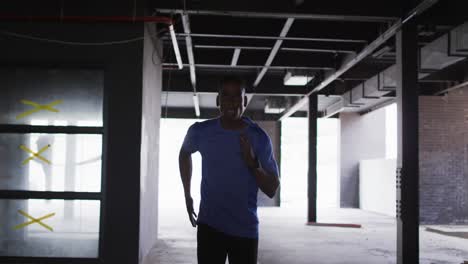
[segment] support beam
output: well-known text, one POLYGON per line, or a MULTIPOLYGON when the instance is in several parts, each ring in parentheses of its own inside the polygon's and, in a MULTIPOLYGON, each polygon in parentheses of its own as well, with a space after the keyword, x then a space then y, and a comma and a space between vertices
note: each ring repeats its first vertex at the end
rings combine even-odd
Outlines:
MULTIPOLYGON (((268 4, 257 5, 251 1, 238 1, 234 2, 237 8, 232 7, 228 7, 221 9, 219 5, 211 4, 204 4, 202 8, 192 9, 189 8, 184 10, 180 5, 163 3, 159 1, 158 8, 155 10, 161 13, 168 14, 187 12, 194 15, 215 16, 243 17, 252 18, 274 18, 278 19, 291 18, 306 20, 333 21, 371 22, 372 23, 386 23, 398 19, 398 17, 389 15, 372 15, 377 12, 367 12, 370 14, 361 14, 341 13, 348 8, 343 8, 334 12, 326 13, 319 13, 323 8, 317 6, 317 1, 305 6, 305 8, 298 9, 294 9, 294 12, 289 12, 291 8, 287 1, 278 1, 278 3, 269 1, 268 4)), ((379 13, 387 9, 395 9, 387 5, 383 7, 380 5, 379 13)), ((357 10, 368 10, 363 8, 357 8, 357 10)))
POLYGON ((314 222, 315 224, 317 221, 317 129, 318 107, 318 94, 313 94, 308 96, 309 100, 309 112, 308 116, 309 128, 309 142, 308 147, 309 151, 308 162, 308 180, 307 184, 308 188, 308 223, 314 222))
MULTIPOLYGON (((194 65, 198 68, 204 68, 221 69, 219 68, 227 69, 225 68, 240 69, 251 70, 260 69, 264 68, 264 66, 258 65, 238 65, 234 66, 221 64, 196 64, 194 65)), ((273 66, 267 67, 269 71, 270 70, 278 70, 282 71, 290 69, 293 70, 293 69, 298 70, 333 70, 333 68, 328 66, 319 66, 321 65, 307 67, 309 66, 289 66, 283 65, 285 66, 273 66)), ((164 70, 173 69, 177 67, 177 63, 163 63, 164 70)), ((190 65, 186 64, 183 64, 184 67, 190 65)))
MULTIPOLYGON (((249 51, 258 51, 262 52, 266 51, 270 51, 276 39, 255 39, 233 38, 220 38, 198 37, 194 37, 194 44, 195 52, 210 49, 214 46, 221 47, 220 50, 228 48, 231 49, 240 48, 249 51)), ((314 36, 314 38, 318 38, 322 41, 309 41, 309 37, 304 40, 300 37, 301 41, 296 41, 283 43, 282 47, 279 51, 284 52, 289 51, 286 49, 303 49, 306 53, 309 49, 314 50, 330 50, 337 51, 337 53, 342 54, 361 51, 369 42, 339 42, 337 36, 331 36, 327 37, 335 41, 330 42, 323 39, 325 36, 319 38, 314 36)), ((172 48, 170 36, 167 34, 161 37, 162 40, 167 49, 172 48)), ((180 45, 185 45, 185 37, 181 36, 177 36, 180 45)), ((361 38, 352 37, 348 38, 340 38, 343 39, 347 39, 360 40, 361 38)), ((292 37, 292 31, 290 31, 287 38, 292 37)), ((295 27, 291 30, 297 31, 295 27)), ((267 37, 271 35, 263 35, 267 37)))
POLYGON ((297 48, 289 47, 285 47, 280 49, 283 51, 294 52, 305 52, 324 53, 331 53, 336 54, 334 53, 352 54, 356 54, 356 52, 352 50, 334 49, 321 49, 303 48, 297 48))
MULTIPOLYGON (((268 69, 271 65, 283 42, 283 40, 279 39, 277 39, 270 53, 264 66, 258 75, 253 85, 255 88, 260 83, 266 73, 268 69)), ((292 18, 288 18, 285 23, 279 37, 283 38, 286 37, 286 36, 294 21, 294 19, 292 18)))
MULTIPOLYGON (((163 114, 161 118, 168 118, 187 119, 193 119, 193 108, 184 108, 168 107, 167 110, 167 117, 163 114)), ((280 115, 274 114, 265 114, 263 110, 250 110, 245 112, 244 111, 244 115, 257 121, 277 121, 280 115)), ((200 116, 197 118, 204 119, 210 119, 215 118, 219 116, 219 110, 215 108, 200 108, 200 116)), ((166 108, 167 107, 163 106, 163 113, 165 112, 166 108)), ((304 115, 300 117, 305 117, 304 115)))
MULTIPOLYGON (((276 96, 292 96, 297 97, 302 96, 307 93, 307 87, 287 87, 283 85, 283 75, 269 75, 260 85, 255 88, 255 95, 276 96)), ((171 79, 170 85, 168 82, 164 82, 163 87, 164 92, 174 92, 193 93, 189 78, 186 73, 180 73, 177 71, 169 72, 165 71, 163 74, 163 79, 171 79)), ((218 74, 206 73, 198 73, 198 85, 197 94, 218 94, 219 85, 225 75, 225 71, 218 74)), ((246 83, 251 84, 255 76, 252 75, 243 77, 246 83)), ((252 87, 247 86, 247 92, 252 94, 252 87)), ((235 75, 239 77, 244 75, 235 75)))
MULTIPOLYGON (((278 52, 275 55, 274 62, 271 64, 277 66, 282 66, 284 65, 292 67, 325 67, 335 69, 337 60, 341 57, 337 57, 333 54, 327 53, 316 53, 278 52)), ((207 65, 211 64, 218 65, 227 65, 231 66, 232 57, 233 53, 232 50, 213 50, 203 49, 196 51, 196 63, 195 67, 198 71, 198 65, 203 64, 207 65)), ((246 51, 247 52, 242 51, 242 56, 239 60, 237 65, 241 66, 246 65, 256 65, 262 68, 272 66, 265 63, 270 52, 266 52, 246 51)), ((165 62, 173 63, 176 62, 172 57, 165 62)), ((197 70, 197 76, 199 73, 197 70)))
POLYGON ((467 86, 468 86, 468 81, 461 83, 456 85, 443 90, 436 93, 435 95, 442 95, 446 93, 451 92, 458 89, 463 88, 467 86))
MULTIPOLYGON (((395 23, 386 31, 371 43, 358 54, 353 58, 346 63, 338 70, 335 73, 331 74, 317 86, 308 93, 308 95, 318 92, 326 87, 345 73, 359 63, 364 59, 373 53, 383 44, 398 33, 403 25, 409 22, 418 15, 422 13, 431 7, 439 1, 437 0, 425 0, 410 12, 403 18, 399 20, 395 23)), ((289 109, 284 113, 280 119, 281 120, 290 116, 303 107, 307 102, 307 97, 305 96, 289 109)))
POLYGON ((187 14, 183 14, 182 17, 183 26, 185 34, 186 46, 190 70, 190 76, 194 91, 195 93, 196 91, 196 80, 195 65, 195 61, 193 51, 192 39, 190 33, 191 35, 190 23, 189 18, 187 14))
POLYGON ((240 55, 241 49, 237 48, 234 51, 231 63, 231 66, 236 66, 240 55))
POLYGON ((270 47, 266 47, 248 46, 238 46, 220 45, 195 45, 195 48, 200 49, 230 49, 228 50, 235 49, 256 50, 266 50, 264 51, 271 50, 271 48, 270 47))
POLYGON ((321 42, 340 42, 355 43, 359 43, 363 44, 368 43, 366 40, 358 39, 353 39, 331 38, 322 38, 300 37, 284 37, 266 36, 248 35, 226 34, 217 34, 195 33, 179 33, 176 35, 184 37, 189 36, 193 37, 214 38, 222 38, 245 39, 269 40, 279 40, 298 41, 321 42))
MULTIPOLYGON (((355 54, 356 52, 352 50, 336 49, 323 49, 305 48, 283 47, 280 48, 281 51, 298 52, 305 52, 326 53, 344 53, 355 54)), ((196 45, 193 47, 201 49, 234 49, 255 50, 269 50, 272 48, 268 47, 248 46, 230 46, 208 45, 196 45)))
POLYGON ((405 24, 396 36, 397 58, 397 97, 398 119, 398 141, 397 178, 397 264, 408 264, 419 263, 419 155, 418 150, 419 146, 418 97, 418 57, 417 32, 416 23, 414 20, 409 23, 405 24))
POLYGON ((193 97, 194 106, 195 114, 198 118, 200 116, 199 99, 197 93, 196 79, 195 62, 194 56, 193 49, 192 39, 190 35, 191 33, 190 25, 190 21, 188 16, 189 15, 185 13, 181 15, 182 19, 184 31, 187 34, 185 38, 186 42, 187 54, 189 63, 190 73, 191 84, 192 84, 194 94, 193 97))

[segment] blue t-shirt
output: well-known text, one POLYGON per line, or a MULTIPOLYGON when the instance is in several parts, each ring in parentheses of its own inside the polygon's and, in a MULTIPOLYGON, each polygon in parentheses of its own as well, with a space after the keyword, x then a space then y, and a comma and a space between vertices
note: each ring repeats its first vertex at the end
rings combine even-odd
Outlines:
POLYGON ((222 128, 219 118, 193 124, 189 129, 182 146, 183 150, 189 153, 200 152, 202 157, 202 169, 201 198, 198 221, 222 232, 234 236, 252 238, 258 238, 257 196, 258 188, 255 177, 249 170, 242 156, 240 145, 240 133, 246 133, 255 154, 264 170, 275 175, 279 175, 277 164, 274 157, 270 138, 259 126, 249 119, 244 117, 243 120, 248 126, 241 130, 227 130, 222 128))

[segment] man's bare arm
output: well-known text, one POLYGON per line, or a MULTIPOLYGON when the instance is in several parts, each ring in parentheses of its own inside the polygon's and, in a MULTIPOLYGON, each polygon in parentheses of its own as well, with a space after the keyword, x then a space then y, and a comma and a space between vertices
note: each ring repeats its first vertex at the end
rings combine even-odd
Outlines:
POLYGON ((279 177, 276 175, 271 174, 261 168, 251 168, 251 170, 255 177, 257 184, 262 191, 270 198, 273 198, 275 195, 280 183, 279 177))
POLYGON ((181 149, 179 156, 179 167, 182 183, 183 185, 187 211, 191 223, 195 228, 196 224, 196 218, 197 216, 193 208, 193 200, 191 196, 191 188, 192 166, 192 162, 191 153, 188 153, 181 149))

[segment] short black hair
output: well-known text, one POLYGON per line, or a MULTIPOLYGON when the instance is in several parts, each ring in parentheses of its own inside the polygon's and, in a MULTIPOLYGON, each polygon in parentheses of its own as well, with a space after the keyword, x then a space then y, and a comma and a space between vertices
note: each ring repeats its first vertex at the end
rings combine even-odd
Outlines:
POLYGON ((240 86, 242 90, 242 92, 246 92, 245 83, 245 82, 241 77, 235 76, 226 76, 221 80, 220 85, 218 91, 219 94, 221 94, 223 89, 225 85, 230 84, 232 84, 240 86))

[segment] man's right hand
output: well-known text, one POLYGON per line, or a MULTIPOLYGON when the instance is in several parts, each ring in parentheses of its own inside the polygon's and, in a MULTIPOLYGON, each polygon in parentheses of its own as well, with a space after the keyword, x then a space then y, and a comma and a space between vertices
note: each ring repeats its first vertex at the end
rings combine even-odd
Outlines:
POLYGON ((196 227, 197 223, 197 215, 194 211, 193 204, 193 199, 189 196, 187 197, 186 198, 186 205, 187 211, 189 218, 190 221, 193 227, 196 227))

